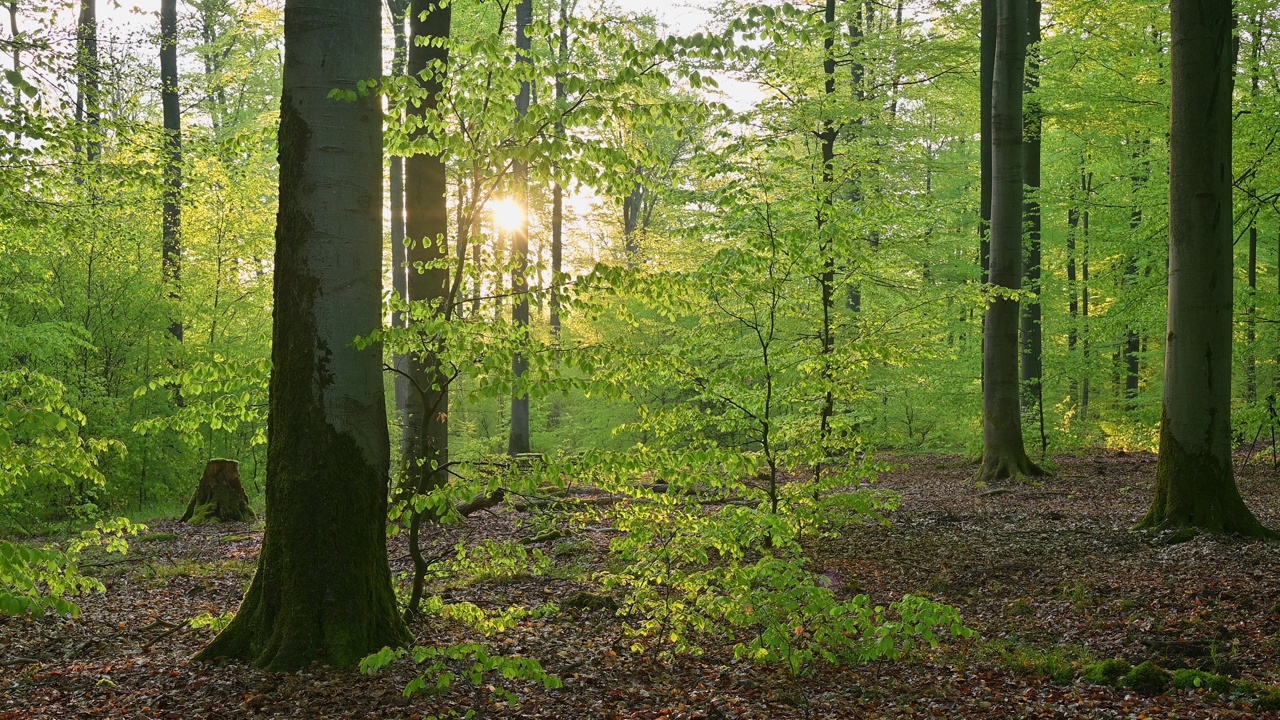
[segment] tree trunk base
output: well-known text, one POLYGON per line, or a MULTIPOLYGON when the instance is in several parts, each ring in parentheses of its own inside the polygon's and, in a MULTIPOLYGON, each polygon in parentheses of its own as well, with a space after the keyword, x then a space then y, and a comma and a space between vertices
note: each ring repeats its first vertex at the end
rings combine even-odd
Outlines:
POLYGON ((250 506, 242 485, 236 460, 216 459, 208 462, 197 489, 180 521, 192 524, 200 524, 210 522, 241 522, 254 520, 256 516, 250 506))
POLYGON ((1160 531, 1184 528, 1197 528, 1211 533, 1230 534, 1275 540, 1280 538, 1280 534, 1265 527, 1256 518, 1240 496, 1229 459, 1220 463, 1209 453, 1189 453, 1169 432, 1166 421, 1162 423, 1161 450, 1156 472, 1156 490, 1151 507, 1134 529, 1160 531))
POLYGON ((987 483, 1000 480, 1018 480, 1024 477, 1041 477, 1046 474, 1038 465, 1033 462, 1023 450, 1017 449, 1004 452, 984 452, 981 466, 973 481, 987 483))

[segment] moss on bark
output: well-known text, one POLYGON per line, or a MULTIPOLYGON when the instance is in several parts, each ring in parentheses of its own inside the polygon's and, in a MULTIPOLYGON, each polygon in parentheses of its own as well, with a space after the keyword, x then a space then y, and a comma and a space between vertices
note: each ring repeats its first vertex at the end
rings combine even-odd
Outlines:
POLYGON ((1208 449, 1198 453, 1188 451, 1171 432, 1167 418, 1162 418, 1159 457, 1157 465, 1155 495, 1148 511, 1135 528, 1161 530, 1184 527, 1193 527, 1216 533, 1226 533, 1280 540, 1280 535, 1261 525, 1243 501, 1234 478, 1229 449, 1219 455, 1208 449))

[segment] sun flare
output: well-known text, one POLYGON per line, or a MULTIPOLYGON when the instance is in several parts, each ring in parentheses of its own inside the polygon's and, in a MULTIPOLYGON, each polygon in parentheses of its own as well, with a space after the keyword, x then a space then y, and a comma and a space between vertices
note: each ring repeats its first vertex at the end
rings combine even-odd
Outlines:
POLYGON ((501 198, 490 204, 494 222, 501 231, 510 232, 521 224, 525 217, 522 207, 514 198, 501 198))

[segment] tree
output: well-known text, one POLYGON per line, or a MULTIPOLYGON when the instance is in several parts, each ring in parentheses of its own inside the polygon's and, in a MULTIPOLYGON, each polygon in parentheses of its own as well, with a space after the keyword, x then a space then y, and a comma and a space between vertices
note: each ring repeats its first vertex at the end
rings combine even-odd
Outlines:
POLYGON ((279 135, 280 199, 277 215, 273 339, 266 493, 267 526, 256 573, 235 618, 196 658, 238 657, 273 670, 293 670, 315 661, 346 667, 384 646, 406 644, 410 635, 396 612, 386 552, 386 520, 389 443, 381 375, 380 345, 357 350, 352 339, 372 333, 380 326, 382 259, 382 114, 378 96, 368 93, 364 82, 380 74, 380 3, 376 0, 289 0, 285 7, 285 59, 279 135))
MULTIPOLYGON (((444 315, 449 286, 449 268, 442 264, 448 254, 446 239, 449 221, 446 198, 447 176, 443 153, 419 150, 405 158, 405 232, 410 244, 407 249, 408 272, 407 289, 409 301, 418 303, 419 312, 430 315, 407 318, 410 325, 444 315)), ((406 405, 406 433, 412 435, 405 447, 404 463, 409 476, 421 478, 422 483, 441 482, 448 451, 448 383, 442 372, 438 343, 435 334, 428 334, 421 346, 409 358, 410 385, 406 405)), ((443 44, 450 36, 452 5, 432 5, 411 8, 408 72, 412 81, 420 83, 423 96, 417 107, 409 110, 414 119, 413 138, 427 136, 427 118, 438 107, 448 50, 443 44)))
POLYGON ((1025 285, 1035 297, 1029 298, 1022 310, 1021 325, 1021 379, 1023 386, 1023 406, 1035 409, 1040 418, 1042 450, 1045 446, 1042 377, 1042 310, 1039 298, 1041 278, 1041 212, 1039 198, 1041 179, 1041 145, 1042 121, 1040 103, 1037 93, 1039 82, 1039 45, 1041 33, 1041 1, 1027 0, 1026 51, 1028 55, 1024 89, 1025 97, 1022 155, 1024 186, 1028 190, 1024 201, 1025 249, 1025 285))
MULTIPOLYGON (((179 103, 177 49, 177 0, 162 0, 160 10, 161 31, 160 36, 161 86, 165 148, 162 261, 162 274, 169 287, 169 297, 176 300, 181 296, 178 287, 181 275, 181 226, 182 156, 181 111, 179 103)), ((183 339, 183 323, 179 314, 170 325, 170 332, 180 343, 183 339)))
POLYGON ((1023 94, 1026 20, 1026 0, 999 0, 992 93, 991 148, 992 162, 992 216, 990 234, 990 279, 994 294, 988 302, 984 328, 983 369, 983 461, 977 477, 983 481, 1028 475, 1043 474, 1027 455, 1023 443, 1019 397, 1019 303, 1016 296, 1021 283, 1023 194, 1022 155, 1023 94))
MULTIPOLYGON (((528 273, 529 205, 528 161, 518 157, 513 164, 513 191, 522 215, 511 232, 513 319, 518 331, 527 333, 529 323, 528 273)), ((515 381, 511 398, 511 414, 508 453, 513 455, 530 452, 529 393, 519 386, 528 367, 527 358, 518 352, 513 358, 512 371, 515 381)), ((519 0, 516 9, 516 30, 517 63, 531 67, 529 27, 532 22, 532 0, 519 0)), ((522 77, 516 102, 516 111, 521 120, 528 114, 531 96, 531 84, 529 79, 522 77)))
POLYGON ((1261 526, 1244 503, 1234 480, 1231 450, 1231 346, 1233 299, 1232 164, 1233 14, 1230 0, 1172 0, 1172 92, 1170 150, 1170 247, 1165 379, 1155 491, 1151 507, 1137 527, 1158 529, 1183 525, 1253 536, 1275 537, 1275 533, 1261 526))

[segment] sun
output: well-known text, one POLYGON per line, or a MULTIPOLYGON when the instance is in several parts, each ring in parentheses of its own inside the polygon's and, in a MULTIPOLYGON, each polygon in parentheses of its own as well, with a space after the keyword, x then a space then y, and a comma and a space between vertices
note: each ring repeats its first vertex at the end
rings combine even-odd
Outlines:
POLYGON ((509 232, 521 225, 525 217, 523 210, 519 203, 514 198, 501 198, 491 203, 491 211, 495 223, 501 231, 509 232))

